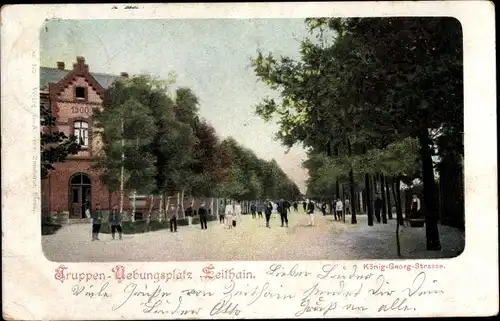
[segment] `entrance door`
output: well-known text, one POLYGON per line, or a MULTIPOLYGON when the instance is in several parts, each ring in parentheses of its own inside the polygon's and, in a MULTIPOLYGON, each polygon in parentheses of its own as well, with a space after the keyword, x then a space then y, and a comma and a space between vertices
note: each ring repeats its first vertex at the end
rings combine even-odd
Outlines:
POLYGON ((81 186, 72 186, 71 191, 72 189, 72 194, 71 199, 72 197, 71 204, 71 216, 74 217, 81 217, 82 211, 81 205, 82 203, 82 190, 81 186))
POLYGON ((82 173, 79 173, 72 176, 70 180, 70 216, 73 218, 86 218, 86 210, 89 209, 90 211, 91 197, 91 183, 90 179, 87 175, 82 173))

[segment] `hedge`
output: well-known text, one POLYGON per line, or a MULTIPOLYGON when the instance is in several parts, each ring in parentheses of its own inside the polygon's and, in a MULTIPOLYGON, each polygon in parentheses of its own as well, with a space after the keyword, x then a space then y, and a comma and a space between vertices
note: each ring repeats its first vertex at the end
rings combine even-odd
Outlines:
POLYGON ((51 216, 45 215, 43 215, 42 218, 41 223, 41 227, 42 235, 52 235, 56 233, 62 226, 62 224, 59 219, 56 219, 51 216))
MULTIPOLYGON (((168 220, 164 220, 161 222, 155 220, 151 221, 149 225, 146 223, 148 222, 144 220, 132 222, 127 221, 122 222, 122 230, 123 234, 137 234, 144 233, 166 229, 170 229, 170 225, 168 220)), ((111 233, 111 229, 109 224, 105 221, 101 226, 100 233, 109 234, 111 233)), ((188 222, 187 218, 177 219, 177 226, 187 226, 188 222)), ((216 215, 207 215, 207 222, 214 221, 218 219, 216 215)), ((200 224, 199 217, 193 217, 192 225, 196 225, 200 224)))

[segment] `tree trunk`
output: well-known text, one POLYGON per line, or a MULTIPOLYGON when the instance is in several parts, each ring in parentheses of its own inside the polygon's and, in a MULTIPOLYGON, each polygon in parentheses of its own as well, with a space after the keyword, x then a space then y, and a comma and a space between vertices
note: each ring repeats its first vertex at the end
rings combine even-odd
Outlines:
POLYGON ((124 150, 125 142, 123 138, 124 132, 124 128, 123 117, 121 120, 121 129, 122 133, 121 146, 121 156, 120 177, 120 213, 123 214, 124 196, 124 167, 125 155, 124 150))
POLYGON ((155 199, 154 195, 150 195, 150 202, 148 212, 147 219, 147 223, 149 226, 151 219, 151 217, 153 209, 155 199))
POLYGON ((399 233, 400 229, 400 225, 404 225, 403 215, 402 211, 400 193, 400 182, 399 177, 393 179, 392 188, 396 209, 396 215, 397 219, 396 226, 396 233, 397 251, 397 255, 401 257, 401 250, 399 233))
POLYGON ((166 198, 165 205, 165 212, 164 210, 165 215, 165 219, 166 221, 168 217, 167 216, 168 211, 170 207, 171 199, 172 197, 171 196, 167 196, 166 198))
POLYGON ((364 204, 365 202, 363 195, 364 195, 364 191, 363 190, 359 192, 359 212, 365 214, 366 212, 366 208, 364 204))
POLYGON ((437 193, 434 176, 434 172, 430 147, 430 140, 427 128, 420 133, 419 138, 420 146, 421 150, 420 151, 422 163, 423 189, 424 198, 423 207, 425 215, 426 238, 427 242, 427 250, 434 251, 440 251, 441 247, 439 235, 439 231, 437 225, 437 220, 438 210, 435 196, 437 193))
POLYGON ((351 224, 357 224, 356 211, 356 206, 357 206, 354 182, 354 177, 352 168, 351 168, 349 173, 350 185, 350 195, 351 217, 351 224))
POLYGON ((363 213, 366 214, 368 213, 368 209, 366 201, 366 197, 367 193, 366 185, 365 183, 365 187, 361 194, 362 204, 363 213))
POLYGON ((397 254, 399 258, 401 255, 401 250, 400 239, 399 235, 400 223, 399 225, 397 221, 396 224, 396 234, 397 250, 397 254))
POLYGON ((184 216, 184 212, 180 210, 182 209, 180 201, 180 194, 178 191, 176 195, 177 197, 176 210, 176 214, 178 218, 183 218, 184 216))
POLYGON ((375 205, 376 195, 377 197, 376 191, 377 187, 376 182, 376 178, 375 180, 376 175, 374 174, 370 176, 370 187, 371 207, 373 208, 373 212, 377 223, 381 223, 380 216, 380 212, 378 217, 377 215, 375 205))
POLYGON ((400 182, 399 177, 395 177, 392 186, 393 195, 395 203, 396 209, 396 215, 399 225, 404 225, 403 213, 402 208, 400 193, 400 182))
POLYGON ((390 198, 391 198, 390 194, 389 181, 386 177, 385 179, 385 189, 386 193, 387 207, 388 219, 391 220, 393 219, 392 212, 392 206, 390 198))
POLYGON ((386 193, 384 188, 385 184, 385 178, 383 174, 380 174, 380 190, 382 201, 382 220, 383 224, 387 224, 387 210, 386 197, 386 193))
POLYGON ((135 220, 136 204, 136 191, 134 190, 132 194, 132 209, 131 218, 131 222, 134 222, 135 220))
POLYGON ((440 196, 441 200, 440 209, 441 224, 448 225, 464 230, 464 200, 463 177, 463 169, 459 160, 460 155, 446 155, 442 157, 440 165, 440 179, 439 183, 440 187, 440 196))
POLYGON ((157 220, 160 222, 161 222, 163 213, 163 208, 164 196, 164 192, 162 192, 160 196, 160 198, 158 214, 157 220))
POLYGON ((185 197, 185 191, 183 188, 180 195, 180 202, 181 214, 184 219, 185 216, 184 199, 185 197))
POLYGON ((370 197, 371 199, 370 180, 370 176, 367 172, 365 175, 365 189, 366 193, 365 197, 366 199, 366 203, 368 219, 368 224, 369 226, 373 226, 373 206, 372 208, 370 197))

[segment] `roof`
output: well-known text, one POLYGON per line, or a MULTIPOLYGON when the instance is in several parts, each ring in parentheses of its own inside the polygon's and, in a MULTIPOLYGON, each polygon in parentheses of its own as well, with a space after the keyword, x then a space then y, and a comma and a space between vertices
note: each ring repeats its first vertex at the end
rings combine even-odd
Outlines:
MULTIPOLYGON (((48 89, 49 83, 57 83, 69 73, 73 70, 63 70, 56 68, 44 67, 40 67, 40 90, 44 90, 48 89)), ((121 76, 99 73, 94 73, 90 73, 103 88, 106 89, 117 79, 121 76)))

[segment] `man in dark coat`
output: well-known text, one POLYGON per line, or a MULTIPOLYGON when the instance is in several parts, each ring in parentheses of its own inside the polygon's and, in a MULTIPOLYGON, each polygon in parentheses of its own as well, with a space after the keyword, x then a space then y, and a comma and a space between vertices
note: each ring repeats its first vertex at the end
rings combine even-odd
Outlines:
POLYGON ((122 216, 118 209, 117 205, 113 205, 112 210, 109 214, 108 221, 111 228, 112 239, 114 240, 116 231, 119 233, 119 238, 121 241, 122 237, 122 228, 121 226, 122 216))
POLYGON ((173 232, 177 232, 177 215, 178 207, 176 207, 173 205, 171 205, 170 210, 170 211, 167 215, 167 216, 169 220, 170 231, 173 232))
POLYGON ((265 211, 266 227, 270 228, 270 220, 273 208, 273 207, 272 203, 268 200, 266 200, 265 207, 265 211))
POLYGON ((99 237, 98 237, 103 219, 103 214, 99 203, 98 203, 95 210, 92 214, 92 241, 97 240, 99 240, 99 237))
POLYGON ((254 202, 253 201, 250 208, 251 212, 252 218, 256 218, 256 210, 257 210, 256 206, 254 202))
POLYGON ((203 202, 200 204, 200 208, 198 209, 198 213, 201 225, 201 229, 207 229, 207 216, 208 212, 206 208, 205 207, 205 202, 203 202))
POLYGON ((321 210, 323 214, 324 217, 326 214, 326 210, 327 206, 326 202, 323 202, 321 205, 321 210))
POLYGON ((286 227, 288 227, 288 219, 287 214, 288 216, 288 211, 287 202, 282 199, 281 199, 279 203, 278 204, 278 212, 280 213, 281 221, 281 227, 284 227, 286 223, 286 227))
POLYGON ((260 203, 257 206, 257 212, 258 218, 263 218, 263 214, 265 211, 266 204, 260 203))

